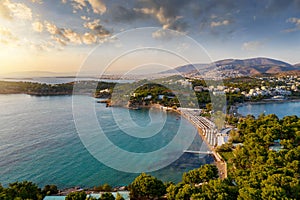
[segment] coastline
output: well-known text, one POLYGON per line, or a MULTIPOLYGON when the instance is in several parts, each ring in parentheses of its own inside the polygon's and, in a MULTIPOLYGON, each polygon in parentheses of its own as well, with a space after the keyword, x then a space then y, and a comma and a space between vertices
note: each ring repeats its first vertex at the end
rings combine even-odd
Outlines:
MULTIPOLYGON (((227 178, 227 164, 226 162, 218 152, 216 152, 214 147, 209 144, 207 140, 203 134, 203 130, 196 124, 194 123, 188 118, 182 114, 180 110, 172 108, 173 107, 165 107, 159 104, 151 104, 149 105, 142 105, 137 108, 140 109, 152 109, 150 108, 158 109, 162 111, 172 112, 177 114, 183 117, 187 120, 188 120, 190 124, 194 126, 197 130, 198 135, 200 136, 203 142, 205 142, 208 148, 212 153, 212 156, 214 160, 214 163, 218 169, 220 178, 222 179, 227 178)), ((113 107, 121 107, 129 109, 135 109, 135 107, 129 107, 128 105, 124 106, 116 105, 110 105, 113 107)))
POLYGON ((172 109, 172 110, 180 115, 190 122, 197 130, 198 134, 201 138, 203 142, 205 142, 207 146, 212 153, 214 159, 214 163, 218 169, 219 173, 219 177, 222 179, 227 178, 227 164, 226 162, 218 152, 216 152, 214 147, 210 145, 204 135, 203 136, 203 131, 198 125, 193 122, 188 118, 183 115, 180 111, 180 110, 175 109, 177 110, 172 109))

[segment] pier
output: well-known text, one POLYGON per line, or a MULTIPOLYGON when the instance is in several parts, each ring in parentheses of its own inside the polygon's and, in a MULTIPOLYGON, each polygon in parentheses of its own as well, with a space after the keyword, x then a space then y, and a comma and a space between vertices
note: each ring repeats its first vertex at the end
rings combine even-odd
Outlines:
POLYGON ((188 153, 199 154, 208 154, 209 155, 214 153, 211 151, 199 151, 185 150, 184 153, 188 153))

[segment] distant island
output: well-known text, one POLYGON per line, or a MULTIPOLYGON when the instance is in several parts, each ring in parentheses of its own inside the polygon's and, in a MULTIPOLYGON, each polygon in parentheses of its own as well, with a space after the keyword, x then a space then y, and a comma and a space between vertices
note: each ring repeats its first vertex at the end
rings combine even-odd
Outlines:
MULTIPOLYGON (((26 81, 27 82, 21 81, 22 82, 10 81, 0 81, 0 94, 25 94, 39 96, 50 96, 67 95, 71 95, 73 94, 74 82, 59 84, 51 84, 37 83, 26 81)), ((97 93, 97 91, 108 88, 112 88, 115 84, 115 83, 102 82, 90 81, 84 81, 80 82, 76 82, 76 88, 78 89, 76 94, 81 94, 92 95, 97 93)), ((101 95, 96 97, 109 97, 106 95, 100 94, 101 95)))

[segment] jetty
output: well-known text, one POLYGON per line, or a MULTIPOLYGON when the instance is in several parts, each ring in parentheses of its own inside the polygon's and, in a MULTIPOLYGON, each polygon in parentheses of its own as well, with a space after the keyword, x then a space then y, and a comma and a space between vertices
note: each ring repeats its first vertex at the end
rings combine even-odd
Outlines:
POLYGON ((214 153, 211 151, 198 151, 188 150, 184 150, 184 153, 188 153, 199 154, 208 154, 209 155, 214 153))
POLYGON ((219 154, 215 149, 218 143, 218 139, 222 134, 219 133, 217 128, 215 124, 207 118, 200 116, 201 112, 201 109, 185 108, 179 108, 178 111, 181 115, 190 121, 198 130, 198 132, 202 139, 207 145, 209 149, 209 151, 195 151, 185 150, 184 152, 188 153, 203 154, 209 154, 213 155, 215 162, 216 166, 217 166, 219 171, 219 175, 221 179, 227 178, 227 165, 225 161, 219 154))

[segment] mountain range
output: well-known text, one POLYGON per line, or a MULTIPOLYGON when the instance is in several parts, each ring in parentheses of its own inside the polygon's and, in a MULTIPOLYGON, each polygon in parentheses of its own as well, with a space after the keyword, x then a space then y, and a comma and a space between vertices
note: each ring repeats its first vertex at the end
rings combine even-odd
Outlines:
POLYGON ((197 76, 201 75, 208 76, 212 75, 215 76, 217 75, 233 77, 238 76, 250 76, 264 74, 275 74, 288 72, 295 71, 300 72, 300 63, 295 65, 290 64, 282 61, 269 58, 257 57, 259 58, 241 59, 230 59, 220 60, 212 63, 206 64, 191 64, 178 67, 174 69, 162 72, 164 74, 180 73, 192 76, 197 76))
MULTIPOLYGON (((199 64, 199 63, 180 66, 173 69, 157 73, 149 74, 144 76, 140 75, 132 77, 128 77, 128 79, 135 79, 159 77, 163 77, 180 73, 182 75, 190 77, 232 77, 249 76, 271 74, 295 74, 300 75, 300 63, 293 65, 282 61, 269 58, 259 57, 258 58, 242 59, 227 59, 216 61, 212 63, 204 64, 199 64)), ((46 71, 25 71, 23 72, 17 72, 5 74, 1 74, 0 78, 22 78, 45 77, 75 77, 77 72, 62 73, 46 71)), ((89 77, 97 77, 97 72, 83 74, 80 76, 89 77)), ((104 78, 118 78, 118 76, 114 75, 108 75, 104 78)), ((122 76, 124 79, 124 74, 122 76)))

